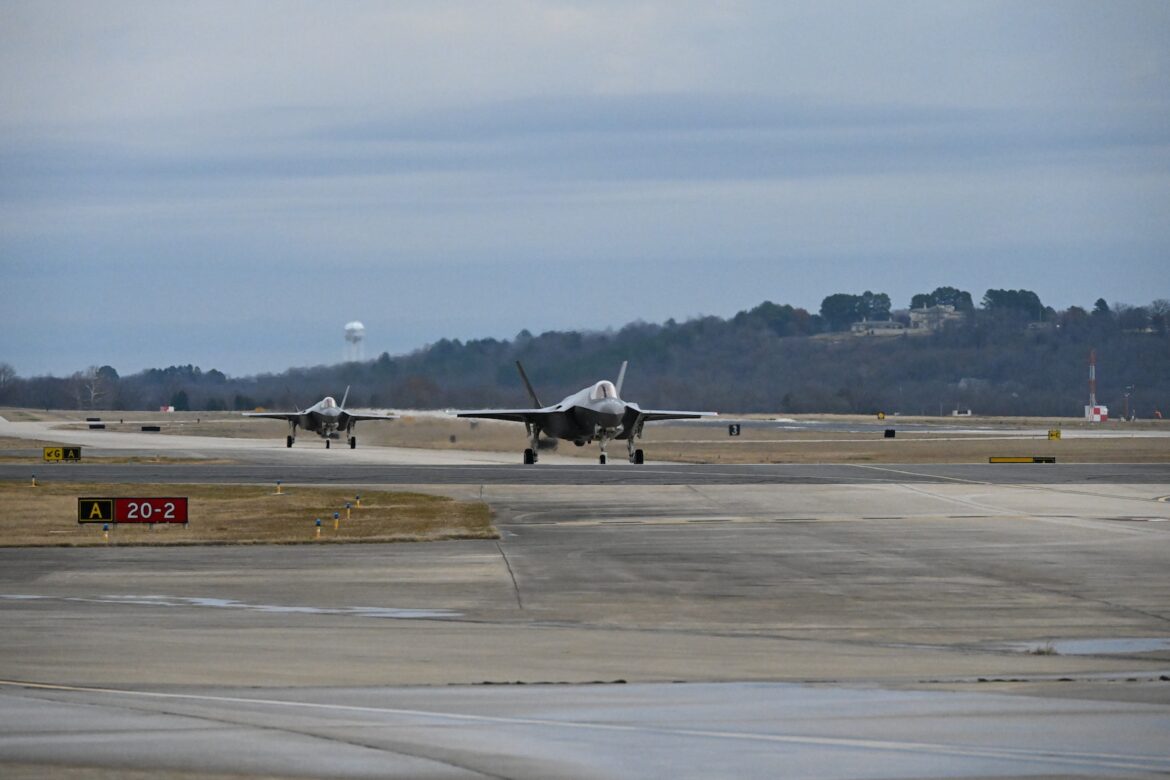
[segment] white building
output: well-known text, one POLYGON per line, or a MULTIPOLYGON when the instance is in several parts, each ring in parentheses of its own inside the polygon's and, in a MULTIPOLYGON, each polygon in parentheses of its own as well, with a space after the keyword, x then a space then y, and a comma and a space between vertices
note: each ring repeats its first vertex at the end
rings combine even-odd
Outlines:
POLYGON ((910 310, 911 329, 938 330, 947 322, 964 320, 964 313, 957 311, 953 305, 941 304, 939 305, 910 310))

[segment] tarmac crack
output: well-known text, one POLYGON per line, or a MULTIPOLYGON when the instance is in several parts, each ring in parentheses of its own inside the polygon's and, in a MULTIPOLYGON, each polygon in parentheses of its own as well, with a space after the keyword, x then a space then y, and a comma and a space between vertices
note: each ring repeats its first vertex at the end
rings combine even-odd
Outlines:
POLYGON ((511 581, 518 608, 524 610, 520 590, 514 572, 510 564, 510 562, 499 541, 496 541, 495 544, 504 562, 511 581))

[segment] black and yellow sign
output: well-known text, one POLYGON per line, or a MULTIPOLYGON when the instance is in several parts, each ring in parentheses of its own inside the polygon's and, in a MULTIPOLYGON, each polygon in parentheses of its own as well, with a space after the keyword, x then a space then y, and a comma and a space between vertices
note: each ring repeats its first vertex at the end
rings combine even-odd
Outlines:
POLYGON ((1061 440, 1061 429, 1049 429, 1048 434, 1048 440, 1061 440))
POLYGON ((147 497, 141 498, 127 497, 78 498, 78 523, 106 523, 183 524, 188 523, 188 497, 147 497))
POLYGON ((114 513, 114 498, 78 498, 78 523, 105 523, 113 521, 114 513))
POLYGON ((43 460, 46 462, 71 461, 80 461, 81 457, 81 447, 77 446, 54 446, 43 448, 43 460))

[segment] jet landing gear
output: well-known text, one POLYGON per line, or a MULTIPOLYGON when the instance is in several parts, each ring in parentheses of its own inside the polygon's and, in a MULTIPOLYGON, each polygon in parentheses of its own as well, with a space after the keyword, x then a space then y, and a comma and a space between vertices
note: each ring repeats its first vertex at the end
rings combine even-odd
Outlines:
POLYGON ((526 424, 526 430, 528 434, 530 446, 524 450, 523 457, 523 461, 524 465, 534 465, 538 459, 540 428, 534 425, 526 424))
POLYGON ((641 449, 635 449, 634 440, 632 437, 628 441, 628 458, 630 463, 640 465, 644 463, 644 451, 641 449))
POLYGON ((330 449, 330 445, 331 443, 329 439, 326 439, 325 441, 325 445, 326 449, 330 449))
POLYGON ((348 440, 350 449, 356 449, 356 436, 351 436, 348 440))
POLYGON ((295 441, 295 437, 292 435, 288 435, 286 438, 286 446, 290 449, 295 441))
POLYGON ((297 425, 294 421, 290 421, 289 429, 289 433, 286 438, 286 447, 291 448, 295 442, 297 425))

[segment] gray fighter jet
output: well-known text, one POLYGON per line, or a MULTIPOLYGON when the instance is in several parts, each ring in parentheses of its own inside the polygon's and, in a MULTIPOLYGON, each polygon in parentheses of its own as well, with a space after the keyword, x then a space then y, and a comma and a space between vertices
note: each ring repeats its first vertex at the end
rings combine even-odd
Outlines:
POLYGON ((344 407, 349 391, 347 386, 341 405, 332 396, 328 396, 304 410, 290 413, 278 412, 245 412, 243 416, 266 418, 283 419, 289 422, 290 427, 285 446, 291 448, 295 440, 298 426, 307 431, 313 432, 325 439, 325 446, 329 449, 331 440, 341 439, 341 430, 345 431, 350 449, 356 448, 356 437, 353 432, 357 421, 365 420, 394 420, 394 416, 370 414, 358 414, 347 411, 344 407))
POLYGON ((612 440, 627 440, 629 462, 637 464, 644 463, 644 450, 635 448, 635 440, 642 436, 644 423, 657 420, 686 419, 714 416, 715 412, 644 410, 634 403, 623 401, 620 396, 628 361, 623 362, 616 382, 602 380, 567 397, 553 406, 542 406, 519 360, 517 368, 535 409, 493 409, 458 412, 457 417, 494 419, 524 422, 530 443, 523 455, 524 464, 534 464, 538 459, 541 435, 571 441, 579 447, 596 440, 600 447, 599 463, 607 464, 606 444, 612 440))

